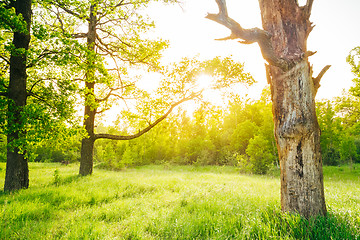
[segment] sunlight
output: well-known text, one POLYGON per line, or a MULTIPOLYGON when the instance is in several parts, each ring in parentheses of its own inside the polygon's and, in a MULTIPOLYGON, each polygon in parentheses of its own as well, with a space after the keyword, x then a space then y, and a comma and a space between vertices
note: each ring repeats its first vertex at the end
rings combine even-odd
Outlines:
POLYGON ((202 74, 198 76, 196 82, 195 86, 197 91, 201 91, 207 89, 209 89, 211 84, 213 80, 211 76, 207 74, 202 74))
POLYGON ((305 6, 307 2, 306 0, 298 0, 299 7, 300 6, 305 6))

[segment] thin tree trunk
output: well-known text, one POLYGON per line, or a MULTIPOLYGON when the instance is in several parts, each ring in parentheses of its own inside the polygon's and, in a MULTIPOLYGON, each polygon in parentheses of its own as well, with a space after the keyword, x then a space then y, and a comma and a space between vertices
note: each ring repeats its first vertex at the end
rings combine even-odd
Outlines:
POLYGON ((82 140, 81 153, 80 166, 79 175, 87 175, 92 174, 93 168, 93 159, 94 141, 95 143, 94 134, 94 127, 96 111, 96 105, 94 88, 95 86, 95 51, 96 29, 96 4, 92 4, 90 8, 90 13, 88 30, 87 37, 87 46, 89 50, 87 60, 87 67, 85 83, 85 99, 84 122, 84 126, 88 136, 82 140))
POLYGON ((94 140, 91 138, 86 138, 82 140, 81 151, 81 158, 80 165, 79 174, 84 176, 87 175, 92 174, 93 170, 93 158, 94 144, 94 140))
POLYGON ((8 145, 7 150, 7 160, 4 190, 11 191, 24 188, 28 188, 29 184, 29 177, 28 162, 24 155, 24 150, 19 148, 19 144, 23 146, 24 129, 23 127, 24 123, 21 117, 21 113, 26 104, 27 95, 26 86, 27 79, 26 68, 26 53, 22 50, 26 50, 29 48, 30 36, 31 12, 31 0, 19 0, 14 3, 17 15, 21 14, 27 24, 27 32, 14 31, 13 43, 16 49, 11 53, 10 64, 10 78, 8 90, 8 107, 7 120, 8 130, 7 141, 8 145))

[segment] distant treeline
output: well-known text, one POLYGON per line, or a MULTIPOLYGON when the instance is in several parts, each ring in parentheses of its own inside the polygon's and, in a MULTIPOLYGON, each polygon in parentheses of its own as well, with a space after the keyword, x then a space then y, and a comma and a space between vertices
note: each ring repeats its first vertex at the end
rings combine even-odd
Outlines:
MULTIPOLYGON (((263 174, 270 168, 278 165, 276 144, 273 134, 272 109, 268 90, 264 90, 260 100, 252 100, 233 95, 223 107, 215 106, 209 103, 203 103, 191 114, 181 108, 158 126, 140 138, 128 141, 101 140, 96 142, 95 153, 96 164, 115 169, 148 164, 227 165, 237 166, 244 172, 263 174)), ((359 98, 345 93, 343 96, 332 100, 321 101, 317 103, 317 111, 318 119, 321 130, 321 142, 323 161, 324 165, 335 165, 360 163, 360 149, 359 98)), ((64 141, 53 139, 33 147, 32 161, 51 162, 73 162, 78 161, 80 154, 80 141, 81 137, 79 132, 79 137, 75 135, 68 139, 64 147, 64 141)), ((115 134, 125 134, 130 133, 132 129, 137 129, 137 125, 124 127, 106 126, 99 124, 96 132, 111 132, 115 134)), ((1 160, 5 162, 5 138, 1 135, 1 160)))

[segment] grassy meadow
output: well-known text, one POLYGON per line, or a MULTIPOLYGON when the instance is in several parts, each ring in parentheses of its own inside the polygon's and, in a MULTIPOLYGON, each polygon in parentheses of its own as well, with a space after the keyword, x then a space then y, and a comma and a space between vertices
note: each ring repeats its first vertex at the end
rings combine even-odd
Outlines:
MULTIPOLYGON (((63 165, 52 163, 30 163, 30 188, 11 194, 0 192, 0 239, 360 239, 360 165, 355 165, 355 170, 347 167, 324 167, 326 200, 329 212, 328 218, 319 218, 307 220, 295 215, 282 214, 280 208, 280 184, 278 170, 264 176, 238 174, 237 168, 229 167, 162 166, 145 166, 116 172, 96 168, 92 176, 78 177, 78 165, 63 165)), ((0 186, 4 186, 5 163, 0 163, 0 186)))

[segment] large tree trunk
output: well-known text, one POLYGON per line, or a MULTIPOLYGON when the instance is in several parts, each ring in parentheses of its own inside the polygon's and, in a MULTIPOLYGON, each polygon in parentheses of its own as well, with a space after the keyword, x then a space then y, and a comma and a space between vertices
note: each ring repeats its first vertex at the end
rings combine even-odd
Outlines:
POLYGON ((297 212, 306 217, 313 215, 326 215, 326 208, 324 194, 321 153, 320 152, 320 132, 315 109, 315 97, 318 86, 312 77, 312 71, 307 59, 306 41, 312 27, 309 21, 309 13, 305 8, 300 8, 295 1, 271 0, 259 0, 264 30, 271 34, 271 42, 276 56, 294 64, 290 69, 283 70, 276 66, 268 66, 268 79, 271 87, 273 106, 273 116, 275 127, 275 136, 280 159, 281 175, 281 206, 284 211, 297 212))
POLYGON ((81 153, 80 166, 79 175, 87 175, 92 174, 93 168, 93 152, 95 139, 94 136, 94 126, 96 111, 96 105, 94 88, 95 86, 95 51, 96 29, 96 4, 90 6, 90 13, 88 29, 87 38, 87 46, 89 51, 87 57, 87 66, 85 84, 85 99, 84 122, 84 126, 88 136, 82 140, 81 153))
POLYGON ((23 126, 24 124, 21 117, 21 113, 26 104, 27 95, 26 86, 27 79, 26 68, 26 53, 22 50, 26 50, 29 48, 30 36, 31 12, 31 0, 17 0, 14 4, 17 16, 21 13, 27 25, 27 33, 15 30, 13 40, 15 48, 11 54, 10 63, 10 78, 8 90, 8 108, 7 121, 8 129, 7 140, 8 144, 7 151, 7 160, 4 190, 11 191, 24 188, 28 188, 29 184, 29 173, 27 160, 24 156, 24 149, 20 149, 19 146, 23 144, 24 130, 23 126))
POLYGON ((271 74, 271 85, 273 105, 273 116, 275 127, 275 137, 279 154, 281 173, 281 206, 284 211, 293 212, 297 212, 303 216, 308 217, 314 215, 326 215, 326 208, 324 194, 322 167, 322 162, 320 150, 320 132, 315 111, 315 90, 311 74, 311 70, 307 61, 303 60, 288 72, 284 73, 280 73, 276 69, 272 69, 271 74))
POLYGON ((215 0, 219 7, 219 14, 208 14, 207 18, 222 24, 231 30, 231 36, 219 40, 236 39, 243 39, 242 43, 248 44, 257 42, 260 46, 263 57, 270 64, 266 66, 267 78, 271 88, 273 107, 273 117, 275 128, 275 136, 280 160, 281 176, 281 205, 283 210, 289 212, 296 212, 305 217, 326 214, 326 208, 324 194, 321 153, 320 148, 320 132, 315 110, 315 96, 320 84, 320 79, 330 66, 326 66, 316 78, 312 78, 312 71, 307 58, 315 53, 306 51, 307 38, 313 27, 309 19, 312 7, 313 0, 307 0, 306 4, 300 7, 297 0, 259 0, 260 9, 262 17, 263 29, 254 28, 250 29, 245 29, 238 23, 228 16, 226 0, 215 0))

